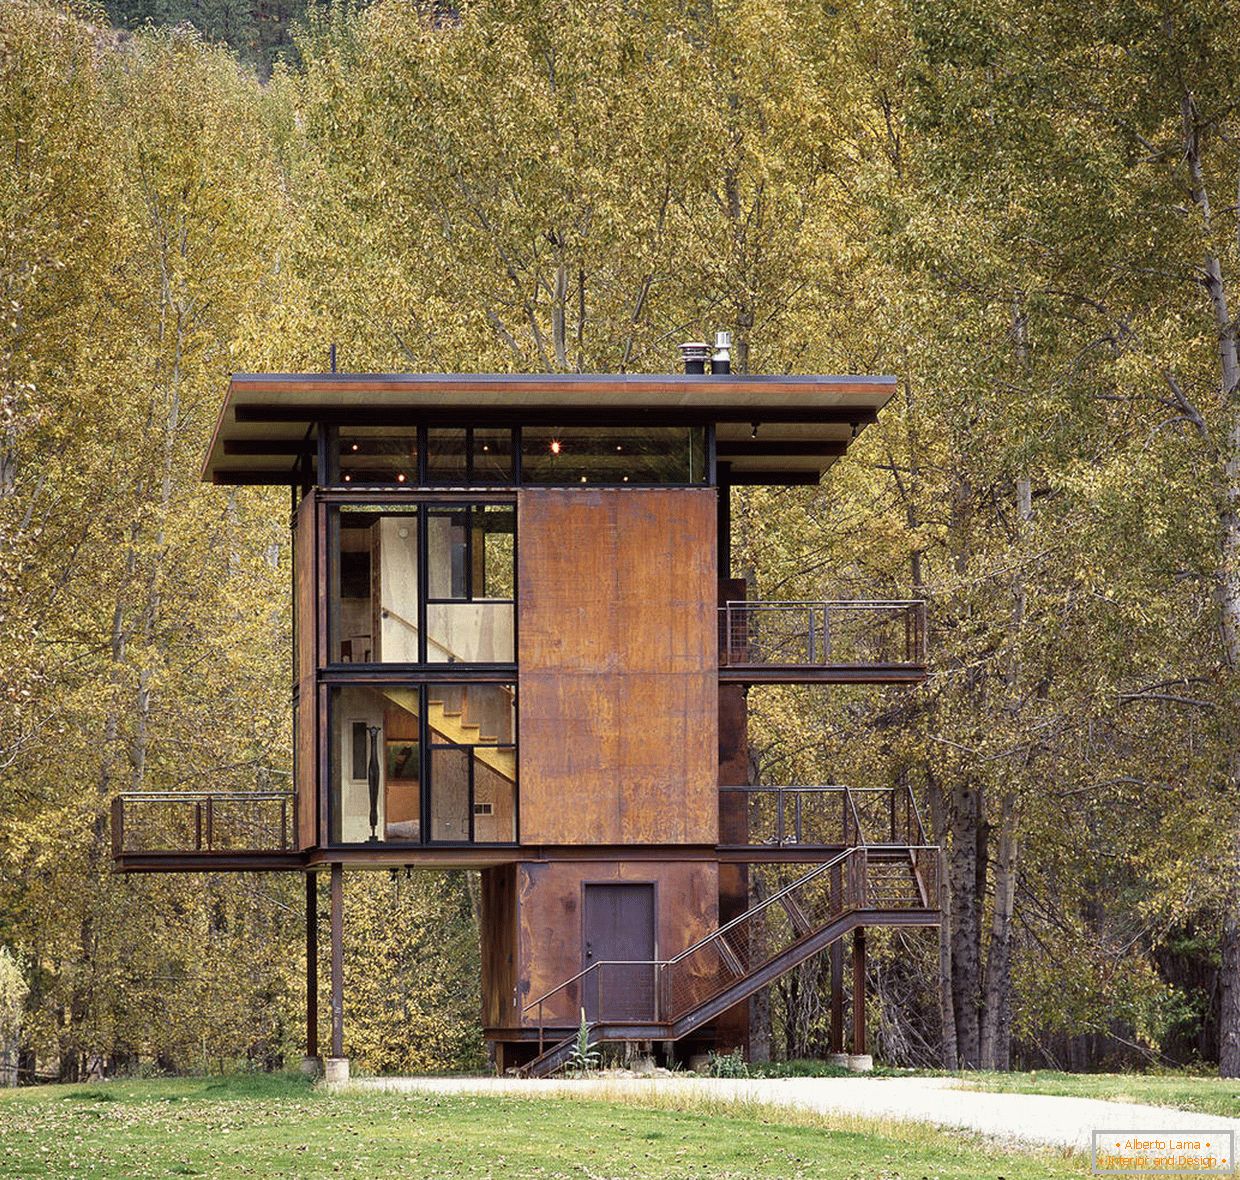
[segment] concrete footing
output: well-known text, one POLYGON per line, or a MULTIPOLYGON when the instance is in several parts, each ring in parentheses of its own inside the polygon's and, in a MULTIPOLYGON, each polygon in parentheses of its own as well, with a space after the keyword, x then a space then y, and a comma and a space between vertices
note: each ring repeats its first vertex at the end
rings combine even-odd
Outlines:
POLYGON ((350 1074, 348 1057, 326 1057, 324 1061, 324 1080, 329 1084, 348 1083, 350 1074))
POLYGON ((850 1054, 844 1053, 828 1053, 826 1060, 827 1064, 834 1067, 843 1068, 849 1068, 850 1054))
POLYGON ((869 1054, 851 1054, 847 1056, 847 1067, 851 1072, 864 1073, 873 1071, 873 1057, 869 1054))
POLYGON ((323 1062, 321 1056, 307 1056, 302 1057, 300 1065, 300 1071, 303 1076, 313 1079, 320 1077, 323 1071, 323 1062))

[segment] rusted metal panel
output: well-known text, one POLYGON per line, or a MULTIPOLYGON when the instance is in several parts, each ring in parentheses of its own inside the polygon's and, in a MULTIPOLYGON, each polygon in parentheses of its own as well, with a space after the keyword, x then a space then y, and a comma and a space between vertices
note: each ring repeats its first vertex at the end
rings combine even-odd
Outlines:
POLYGON ((318 814, 317 801, 317 758, 318 706, 315 677, 318 649, 319 588, 315 497, 312 493, 302 501, 297 514, 294 537, 294 602, 296 638, 295 673, 298 690, 298 703, 294 741, 296 746, 295 807, 297 819, 297 849, 315 846, 318 814))
MULTIPOLYGON (((583 969, 583 886, 588 883, 630 882, 654 884, 656 899, 656 958, 678 953, 709 933, 718 925, 718 867, 710 861, 643 862, 555 861, 517 865, 517 928, 518 950, 516 990, 519 1009, 583 969)), ((582 997, 570 989, 556 996, 557 1010, 544 1013, 545 1018, 571 1026, 579 1022, 582 997)), ((536 1015, 527 1012, 519 1023, 527 1027, 537 1023, 536 1015)))
POLYGON ((529 489, 518 494, 521 842, 570 844, 713 843, 717 842, 718 696, 715 643, 715 494, 712 489, 570 490, 529 489))
POLYGON ((481 874, 481 904, 480 909, 482 1012, 484 1027, 508 1027, 517 1024, 518 1012, 515 997, 517 949, 516 940, 516 866, 509 864, 484 869, 481 874))

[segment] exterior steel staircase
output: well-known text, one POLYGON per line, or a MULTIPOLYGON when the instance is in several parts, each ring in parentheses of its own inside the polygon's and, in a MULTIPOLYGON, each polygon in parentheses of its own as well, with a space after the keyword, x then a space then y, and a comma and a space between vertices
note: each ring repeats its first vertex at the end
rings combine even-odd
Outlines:
POLYGON ((860 926, 938 925, 939 848, 926 846, 859 846, 847 849, 817 865, 669 960, 597 962, 524 1007, 523 1015, 533 1014, 539 1030, 539 1055, 521 1071, 528 1076, 543 1076, 565 1065, 573 1053, 578 1033, 563 1034, 588 1007, 604 1016, 588 1023, 590 1042, 649 1040, 673 1041, 684 1038, 860 926), (607 1017, 608 1008, 640 1013, 642 1019, 607 1017), (547 1028, 561 1034, 548 1046, 547 1028))

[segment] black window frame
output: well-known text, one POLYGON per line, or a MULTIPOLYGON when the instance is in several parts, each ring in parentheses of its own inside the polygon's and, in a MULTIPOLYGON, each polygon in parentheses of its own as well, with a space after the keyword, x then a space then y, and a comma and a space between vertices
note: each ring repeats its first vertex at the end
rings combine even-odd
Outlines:
MULTIPOLYGON (((393 849, 444 848, 513 848, 520 844, 519 713, 519 692, 516 674, 507 679, 471 680, 453 679, 413 681, 402 676, 383 680, 334 680, 329 687, 327 706, 327 820, 328 848, 373 848, 377 845, 393 849), (380 693, 385 687, 416 691, 418 695, 419 840, 389 840, 382 836, 376 840, 347 841, 334 838, 338 818, 339 794, 344 788, 343 751, 340 747, 338 715, 339 688, 364 687, 380 693), (511 742, 461 743, 432 739, 429 715, 430 692, 436 685, 456 687, 489 687, 510 689, 513 695, 513 738, 511 742), (512 782, 513 805, 512 840, 479 842, 476 838, 474 749, 512 750, 518 775, 512 782), (433 751, 438 749, 466 751, 468 772, 467 803, 468 840, 432 840, 433 751), (332 789, 333 776, 337 781, 336 791, 332 789)), ((384 758, 386 767, 386 737, 384 733, 384 758)))
MULTIPOLYGON (((525 487, 549 488, 582 486, 579 482, 525 482, 522 477, 522 426, 500 422, 468 421, 463 418, 428 421, 393 415, 390 425, 394 429, 415 429, 417 437, 417 477, 413 483, 395 481, 371 484, 342 482, 339 469, 339 425, 325 425, 319 432, 319 486, 326 489, 346 490, 360 494, 383 493, 407 494, 448 489, 492 489, 498 492, 525 487), (429 478, 429 430, 464 430, 466 434, 466 461, 464 483, 455 477, 429 478), (475 481, 474 439, 478 431, 505 431, 509 432, 511 452, 510 478, 497 482, 486 479, 475 481)), ((589 481, 589 488, 709 488, 718 486, 715 423, 686 417, 683 421, 660 421, 653 423, 611 415, 583 421, 567 407, 562 416, 543 425, 593 427, 599 430, 642 429, 651 426, 704 430, 704 479, 692 482, 619 482, 589 481)), ((363 425, 374 426, 380 424, 368 419, 363 425)))
POLYGON ((456 506, 432 506, 422 511, 421 515, 425 522, 425 544, 420 534, 419 541, 419 567, 426 567, 426 591, 424 598, 427 605, 447 605, 482 602, 500 605, 509 604, 515 607, 516 571, 516 529, 515 504, 511 506, 486 503, 473 502, 456 506), (474 530, 471 517, 475 511, 481 511, 485 520, 485 510, 490 507, 502 507, 512 513, 513 561, 512 579, 514 595, 507 597, 476 596, 474 582, 474 530), (434 596, 430 594, 429 532, 430 528, 429 518, 434 515, 448 515, 460 512, 466 516, 464 535, 465 547, 463 577, 465 588, 463 596, 434 596))
MULTIPOLYGON (((464 492, 438 495, 430 493, 408 495, 387 490, 386 495, 351 487, 344 493, 326 493, 324 500, 327 517, 326 530, 328 659, 324 667, 329 674, 347 670, 348 674, 392 671, 418 678, 446 669, 468 670, 487 675, 510 673, 515 680, 519 622, 516 598, 516 579, 519 539, 516 528, 516 491, 503 495, 464 492), (346 508, 373 510, 377 516, 388 512, 416 516, 418 552, 418 659, 414 662, 359 661, 343 662, 332 658, 339 643, 340 557, 340 523, 346 508), (430 598, 429 593, 429 514, 436 509, 450 509, 501 506, 513 512, 513 598, 430 598), (500 662, 429 661, 428 657, 428 606, 481 602, 512 606, 513 623, 513 660, 500 662)), ((466 577, 472 583, 471 563, 467 553, 466 577)))

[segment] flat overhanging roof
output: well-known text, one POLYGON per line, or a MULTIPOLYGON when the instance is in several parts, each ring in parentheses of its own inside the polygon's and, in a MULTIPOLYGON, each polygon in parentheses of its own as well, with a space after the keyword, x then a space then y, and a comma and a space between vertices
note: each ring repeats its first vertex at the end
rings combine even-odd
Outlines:
POLYGON ((203 479, 220 484, 300 484, 299 462, 314 458, 317 423, 374 428, 419 423, 468 426, 499 425, 607 425, 714 424, 719 464, 728 463, 736 483, 815 482, 891 397, 897 379, 888 376, 594 375, 560 374, 234 374, 203 468, 203 479))

